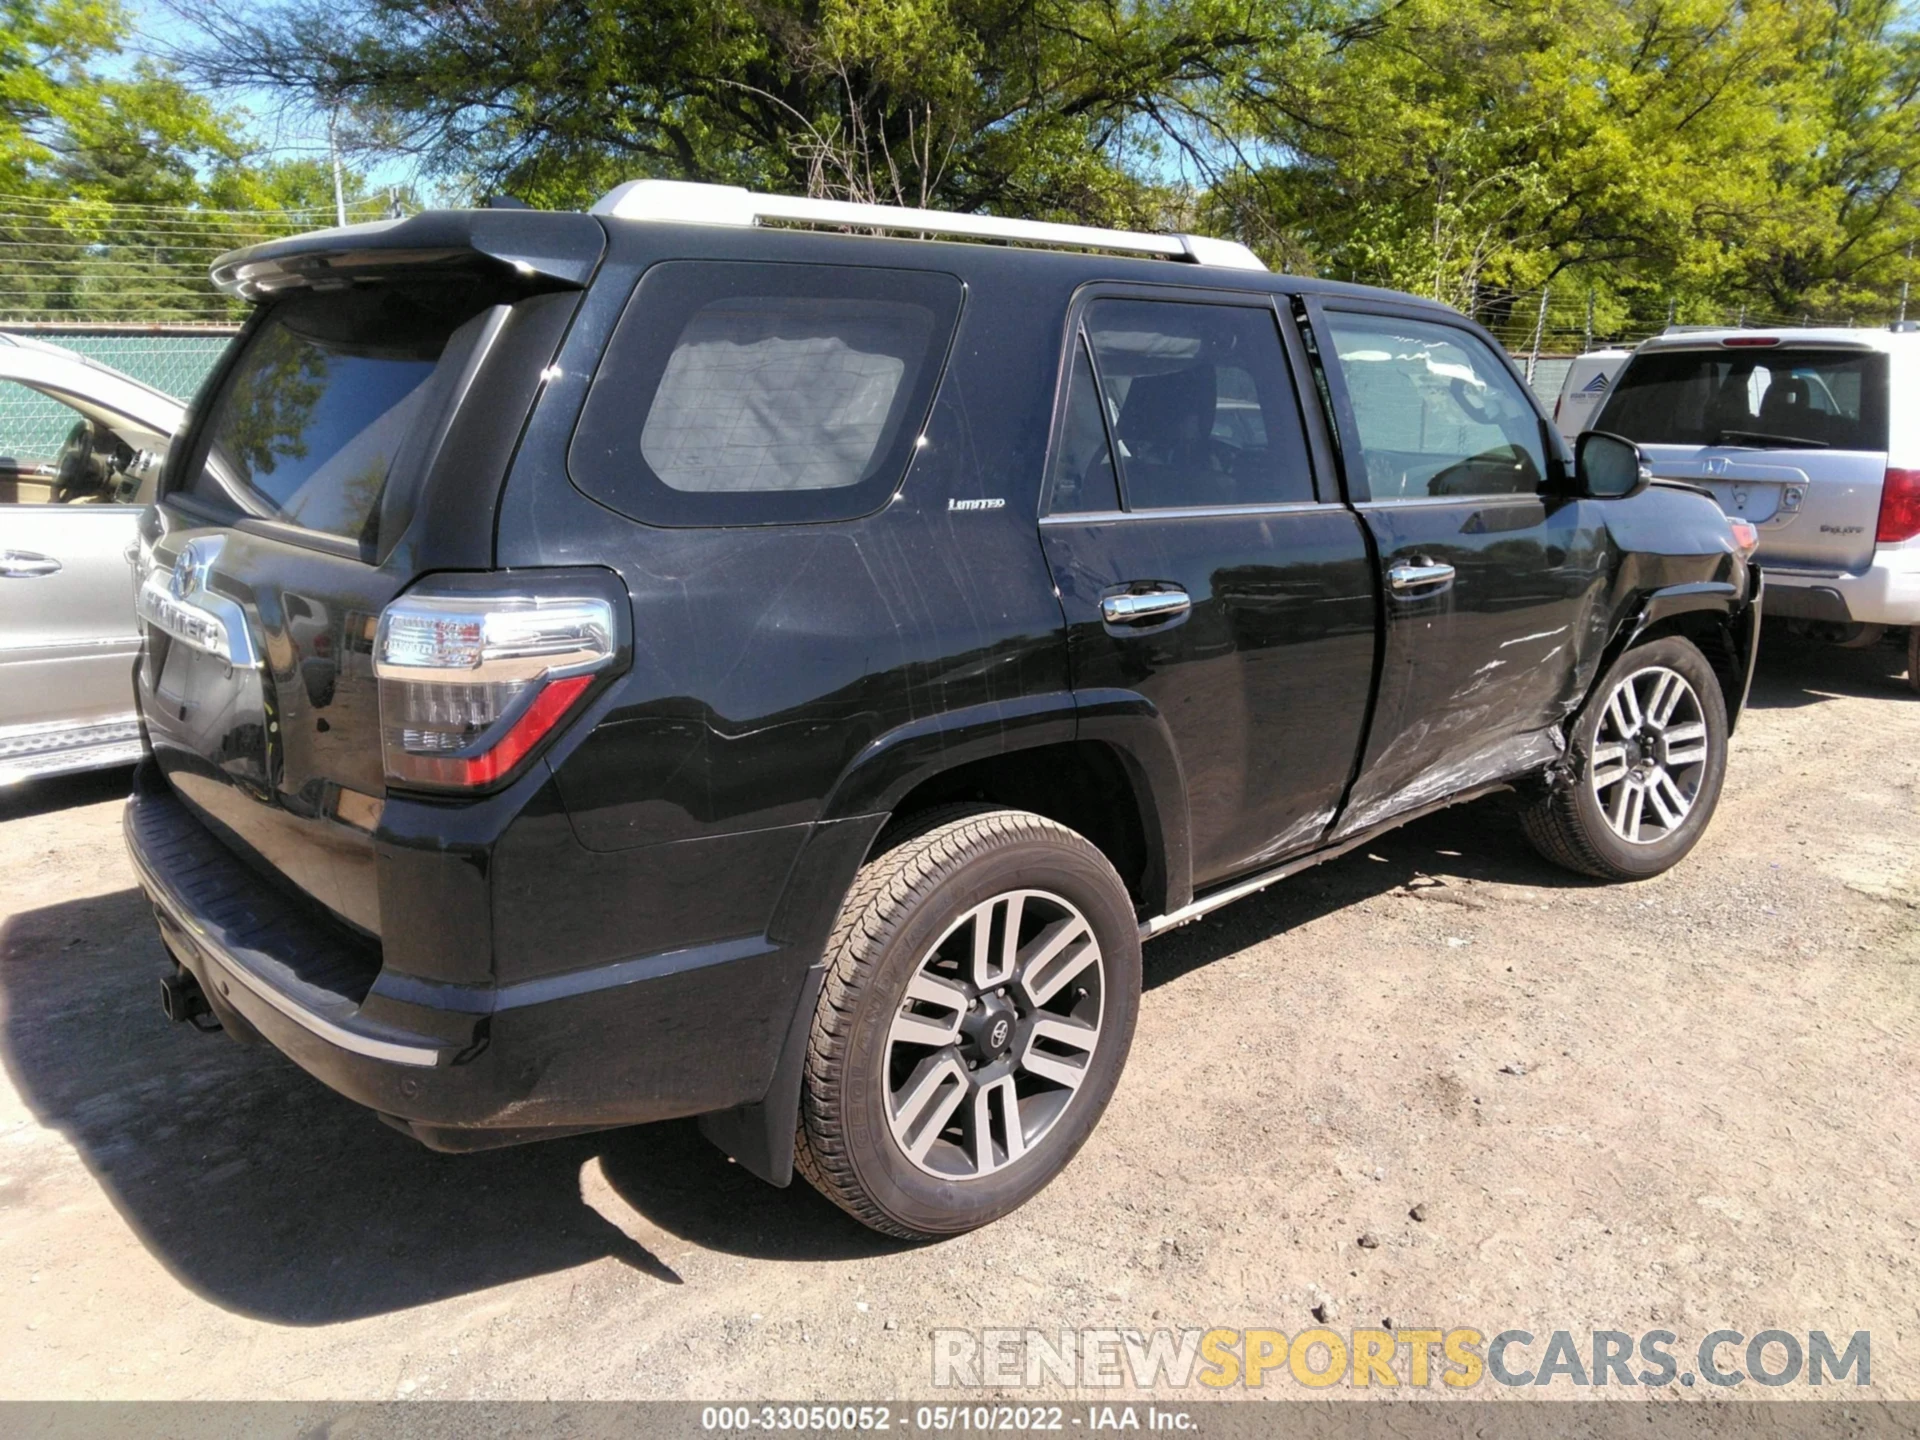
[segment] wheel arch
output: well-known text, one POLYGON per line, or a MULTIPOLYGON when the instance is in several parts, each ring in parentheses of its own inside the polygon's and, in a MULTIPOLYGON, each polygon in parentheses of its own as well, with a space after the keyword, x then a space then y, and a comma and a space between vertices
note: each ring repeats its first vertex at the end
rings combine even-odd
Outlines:
MULTIPOLYGON (((1170 734, 1152 703, 1131 691, 1055 692, 965 708, 896 727, 870 742, 841 773, 784 884, 768 933, 777 942, 823 947, 854 875, 885 840, 888 829, 935 806, 963 799, 1034 811, 1084 834, 1112 860, 1144 914, 1166 913, 1190 902, 1192 890, 1184 780, 1170 734)), ((821 953, 804 979, 767 1095, 759 1102, 699 1117, 703 1134, 750 1172, 781 1187, 791 1182, 805 1044, 825 967, 821 953)))
POLYGON ((871 742, 845 769, 828 796, 821 819, 832 822, 859 815, 884 816, 889 827, 934 805, 969 800, 1034 811, 1084 833, 1109 856, 1138 901, 1153 913, 1185 904, 1191 897, 1191 874, 1184 778, 1167 726, 1151 702, 1131 691, 1051 692, 1047 694, 970 707, 902 725, 871 742))
POLYGON ((1667 586, 1650 592, 1615 625, 1615 633, 1601 657, 1582 707, 1593 699, 1593 693, 1619 656, 1638 646, 1669 636, 1687 639, 1701 650, 1721 687, 1731 734, 1745 706, 1757 652, 1761 606, 1756 569, 1754 599, 1743 600, 1737 586, 1725 581, 1705 581, 1667 586))

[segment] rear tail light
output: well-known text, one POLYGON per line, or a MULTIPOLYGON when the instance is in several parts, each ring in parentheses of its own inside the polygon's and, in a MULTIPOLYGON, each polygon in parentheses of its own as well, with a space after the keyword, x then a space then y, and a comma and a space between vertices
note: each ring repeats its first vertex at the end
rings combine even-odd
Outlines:
POLYGON ((1885 472, 1876 537, 1878 543, 1899 543, 1920 534, 1920 470, 1890 468, 1885 472))
POLYGON ((1734 539, 1736 547, 1744 557, 1751 557, 1759 546, 1759 535, 1757 526, 1752 521, 1730 516, 1729 523, 1734 539))
POLYGON ((584 596, 436 594, 419 592, 396 599, 381 616, 375 642, 384 762, 388 780, 400 785, 452 789, 479 789, 501 780, 578 709, 596 675, 614 664, 618 643, 612 604, 605 598, 584 596))

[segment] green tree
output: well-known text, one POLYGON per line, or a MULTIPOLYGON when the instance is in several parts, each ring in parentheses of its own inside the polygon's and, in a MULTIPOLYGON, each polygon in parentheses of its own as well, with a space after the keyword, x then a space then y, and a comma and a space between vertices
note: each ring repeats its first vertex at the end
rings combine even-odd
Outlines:
MULTIPOLYGON (((234 311, 207 283, 206 264, 225 249, 313 225, 332 204, 332 171, 316 161, 260 161, 245 113, 217 105, 165 64, 149 60, 120 63, 131 20, 117 0, 0 0, 0 254, 7 256, 0 287, 0 315, 31 318, 219 319, 234 311)), ((361 219, 385 207, 385 198, 366 197, 355 207, 361 219)))
POLYGON ((1172 0, 1131 6, 1099 0, 478 0, 455 8, 423 0, 297 0, 273 9, 217 0, 198 17, 214 38, 195 57, 196 69, 215 83, 283 86, 322 108, 343 103, 446 174, 545 205, 579 205, 619 180, 650 174, 902 203, 1117 223, 1151 223, 1172 197, 1159 181, 1168 159, 1227 97, 1264 94, 1274 57, 1312 21, 1296 17, 1288 0, 1172 0))
POLYGON ((1234 174, 1215 199, 1262 218, 1272 247, 1296 264, 1355 279, 1407 288, 1501 315, 1498 297, 1556 282, 1596 291, 1603 324, 1637 313, 1642 327, 1674 308, 1728 308, 1750 298, 1778 311, 1862 296, 1861 281, 1895 284, 1892 261, 1913 236, 1913 181, 1920 158, 1914 47, 1894 0, 1506 0, 1504 4, 1401 0, 1372 7, 1329 53, 1308 115, 1251 108, 1235 122, 1281 158, 1234 174))
POLYGON ((462 0, 203 0, 194 13, 211 37, 191 63, 210 83, 273 86, 318 111, 340 113, 475 193, 504 190, 541 206, 579 206, 621 179, 655 175, 971 211, 1234 233, 1281 266, 1431 293, 1521 331, 1540 286, 1591 296, 1602 332, 1720 314, 1744 303, 1774 312, 1888 304, 1909 267, 1920 162, 1920 56, 1907 0, 462 0))

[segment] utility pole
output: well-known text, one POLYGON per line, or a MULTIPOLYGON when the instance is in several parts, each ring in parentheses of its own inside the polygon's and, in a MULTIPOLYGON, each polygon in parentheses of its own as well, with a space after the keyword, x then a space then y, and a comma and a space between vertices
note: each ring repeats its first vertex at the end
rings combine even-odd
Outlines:
POLYGON ((1906 250, 1907 273, 1903 275, 1900 294, 1900 303, 1898 319, 1901 324, 1907 320, 1907 309, 1909 296, 1910 278, 1914 247, 1913 242, 1909 241, 1906 250))
POLYGON ((1590 286, 1587 295, 1583 351, 1591 351, 1593 347, 1594 297, 1594 289, 1590 286))
POLYGON ((347 223, 347 214, 344 196, 343 171, 337 140, 338 105, 329 111, 328 136, 336 204, 337 224, 344 227, 347 223))
POLYGON ((1526 380, 1530 386, 1533 382, 1541 347, 1551 288, 1543 285, 1537 312, 1536 324, 1526 371, 1526 380))
POLYGON ((1677 301, 1675 298, 1670 296, 1667 311, 1667 317, 1666 322, 1667 328, 1671 329, 1674 324, 1675 320, 1677 301))

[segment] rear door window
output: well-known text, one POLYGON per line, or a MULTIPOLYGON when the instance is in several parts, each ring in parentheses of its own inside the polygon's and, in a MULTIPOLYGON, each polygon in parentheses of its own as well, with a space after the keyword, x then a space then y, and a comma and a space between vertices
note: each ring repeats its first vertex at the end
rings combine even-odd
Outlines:
POLYGON ((1102 419, 1102 405, 1083 334, 1073 339, 1068 395, 1059 439, 1054 447, 1050 480, 1050 509, 1052 513, 1112 512, 1120 509, 1118 492, 1106 422, 1102 419))
POLYGON ((205 433, 204 458, 185 487, 190 496, 219 508, 374 545, 383 496, 399 450, 423 420, 429 381, 453 333, 494 298, 471 280, 375 285, 346 291, 297 295, 275 303, 251 334, 221 384, 205 433))
POLYGON ((687 527, 847 519, 877 509, 899 485, 926 417, 961 303, 961 283, 949 274, 854 267, 671 261, 649 268, 615 331, 592 387, 569 453, 569 470, 581 490, 626 515, 653 524, 687 527))
POLYGON ((1820 448, 1875 452, 1887 449, 1887 363, 1882 353, 1782 347, 1652 351, 1630 360, 1592 428, 1613 431, 1639 443, 1766 448, 1820 448))
POLYGON ((1126 506, 1131 510, 1296 503, 1315 500, 1298 405, 1270 304, 1242 305, 1102 298, 1089 306, 1084 324, 1119 464, 1126 506))

